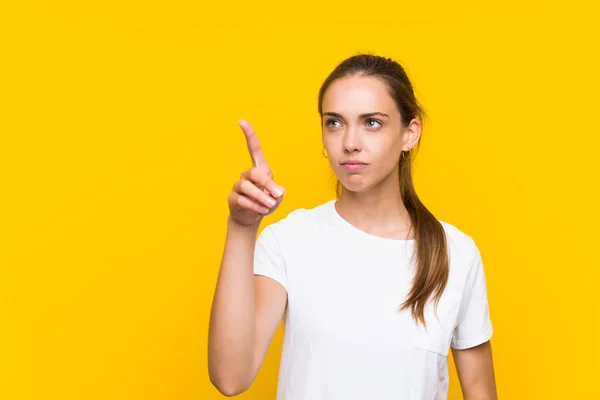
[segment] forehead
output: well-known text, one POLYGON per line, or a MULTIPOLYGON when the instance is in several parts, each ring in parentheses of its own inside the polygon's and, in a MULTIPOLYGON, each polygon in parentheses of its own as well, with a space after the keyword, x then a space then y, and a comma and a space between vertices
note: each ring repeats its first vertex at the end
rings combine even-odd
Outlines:
POLYGON ((389 113, 398 112, 394 101, 390 94, 387 86, 381 79, 373 77, 355 76, 351 76, 338 79, 332 83, 326 91, 323 98, 323 112, 335 112, 349 116, 367 112, 372 112, 379 111, 389 113))

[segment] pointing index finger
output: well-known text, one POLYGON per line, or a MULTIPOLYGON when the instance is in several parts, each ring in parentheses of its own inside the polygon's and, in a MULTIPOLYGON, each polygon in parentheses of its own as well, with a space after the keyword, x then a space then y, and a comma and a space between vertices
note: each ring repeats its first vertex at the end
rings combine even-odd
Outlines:
POLYGON ((254 167, 260 167, 266 170, 270 170, 267 163, 261 148, 261 146, 257 136, 254 130, 248 122, 244 120, 240 120, 239 124, 243 131, 245 135, 248 148, 252 161, 254 167))

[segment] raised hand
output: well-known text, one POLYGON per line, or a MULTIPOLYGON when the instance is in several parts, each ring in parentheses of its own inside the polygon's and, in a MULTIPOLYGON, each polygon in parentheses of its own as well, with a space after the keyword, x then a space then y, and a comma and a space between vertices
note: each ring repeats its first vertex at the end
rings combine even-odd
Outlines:
POLYGON ((273 181, 273 174, 264 156, 257 136, 254 130, 247 121, 241 120, 239 123, 244 133, 252 162, 252 168, 243 172, 240 178, 233 186, 232 191, 228 197, 231 218, 241 225, 249 226, 261 221, 262 217, 270 214, 274 212, 282 201, 284 189, 273 181))

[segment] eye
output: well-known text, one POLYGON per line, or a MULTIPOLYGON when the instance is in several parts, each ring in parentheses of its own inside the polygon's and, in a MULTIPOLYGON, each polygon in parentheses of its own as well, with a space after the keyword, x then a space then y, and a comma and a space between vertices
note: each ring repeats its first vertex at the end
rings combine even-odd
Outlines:
POLYGON ((334 119, 327 119, 325 123, 326 126, 329 127, 335 127, 337 126, 331 124, 335 123, 338 123, 339 125, 339 121, 338 121, 334 119))
POLYGON ((367 122, 368 127, 372 128, 376 128, 377 127, 382 126, 382 123, 379 121, 375 119, 368 119, 367 122), (373 123, 378 124, 378 126, 376 125, 371 124, 373 123))

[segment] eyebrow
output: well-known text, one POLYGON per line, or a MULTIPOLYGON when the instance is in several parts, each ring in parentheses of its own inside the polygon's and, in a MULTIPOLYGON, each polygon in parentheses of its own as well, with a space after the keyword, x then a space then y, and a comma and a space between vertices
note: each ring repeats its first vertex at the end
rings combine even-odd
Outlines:
MULTIPOLYGON (((376 116, 386 117, 389 118, 389 115, 386 114, 381 112, 372 112, 370 113, 364 113, 359 115, 359 118, 364 119, 376 116)), ((325 112, 324 111, 323 116, 331 116, 337 118, 344 119, 344 118, 341 114, 334 112, 325 112)))

